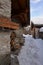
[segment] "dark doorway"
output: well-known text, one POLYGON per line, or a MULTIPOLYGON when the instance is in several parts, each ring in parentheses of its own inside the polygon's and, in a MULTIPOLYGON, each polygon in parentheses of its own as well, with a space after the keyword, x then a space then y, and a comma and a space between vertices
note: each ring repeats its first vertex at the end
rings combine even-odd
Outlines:
POLYGON ((12 2, 11 7, 11 17, 12 21, 19 23, 23 26, 26 26, 30 24, 30 1, 28 0, 11 0, 11 4, 12 2))

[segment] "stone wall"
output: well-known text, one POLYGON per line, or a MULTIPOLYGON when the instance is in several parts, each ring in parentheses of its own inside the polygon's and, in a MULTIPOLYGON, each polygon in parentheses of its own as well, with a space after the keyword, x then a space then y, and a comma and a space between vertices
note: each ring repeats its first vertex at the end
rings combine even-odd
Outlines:
POLYGON ((0 16, 4 16, 10 18, 11 16, 11 0, 0 0, 0 16))

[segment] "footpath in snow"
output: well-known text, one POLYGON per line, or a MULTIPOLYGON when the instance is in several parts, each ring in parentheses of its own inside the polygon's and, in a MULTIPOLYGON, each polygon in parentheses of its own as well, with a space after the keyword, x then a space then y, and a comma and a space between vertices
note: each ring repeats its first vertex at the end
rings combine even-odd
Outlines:
POLYGON ((21 65, 43 65, 43 40, 41 39, 33 39, 31 35, 26 35, 28 36, 24 35, 25 39, 25 42, 23 47, 22 48, 18 57, 19 63, 21 65))

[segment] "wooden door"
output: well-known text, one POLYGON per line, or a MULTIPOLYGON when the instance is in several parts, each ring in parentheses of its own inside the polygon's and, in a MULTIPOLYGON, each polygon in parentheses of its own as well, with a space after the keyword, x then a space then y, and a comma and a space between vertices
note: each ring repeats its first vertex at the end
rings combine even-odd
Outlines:
POLYGON ((16 20, 16 22, 21 24, 22 26, 26 26, 30 24, 30 1, 28 0, 11 0, 12 4, 11 5, 11 19, 15 22, 16 20))

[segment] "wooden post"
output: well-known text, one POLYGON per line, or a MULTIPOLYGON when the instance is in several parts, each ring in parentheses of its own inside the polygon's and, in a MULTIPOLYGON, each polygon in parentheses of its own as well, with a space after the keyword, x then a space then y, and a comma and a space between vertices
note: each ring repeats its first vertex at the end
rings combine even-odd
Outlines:
POLYGON ((35 37, 35 25, 34 27, 34 39, 35 37))

